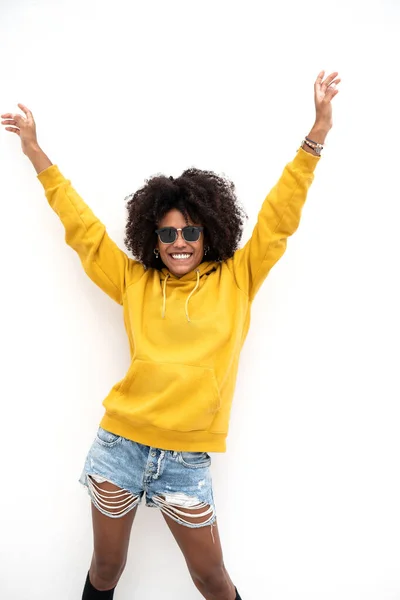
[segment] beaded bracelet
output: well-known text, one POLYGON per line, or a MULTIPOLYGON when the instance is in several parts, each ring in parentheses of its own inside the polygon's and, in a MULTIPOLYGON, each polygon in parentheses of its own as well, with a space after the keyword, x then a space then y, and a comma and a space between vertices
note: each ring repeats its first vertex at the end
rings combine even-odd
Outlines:
POLYGON ((306 136, 305 139, 309 142, 315 145, 316 146, 322 146, 323 148, 323 145, 318 143, 319 142, 316 142, 312 140, 306 136))
POLYGON ((324 146, 315 142, 313 142, 307 137, 304 138, 303 143, 307 145, 310 148, 315 151, 315 152, 319 157, 321 154, 322 149, 323 151, 324 146))

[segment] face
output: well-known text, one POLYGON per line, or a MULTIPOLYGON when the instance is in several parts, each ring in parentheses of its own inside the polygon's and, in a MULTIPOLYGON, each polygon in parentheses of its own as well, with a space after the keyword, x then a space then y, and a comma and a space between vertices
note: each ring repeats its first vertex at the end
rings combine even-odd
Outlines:
MULTIPOLYGON (((204 231, 201 232, 199 240, 195 242, 188 242, 183 239, 181 231, 178 231, 178 236, 174 243, 168 244, 163 244, 157 238, 157 249, 159 250, 161 259, 170 272, 176 276, 180 277, 197 268, 203 259, 204 249, 204 231)), ((158 229, 165 227, 174 227, 177 229, 183 228, 189 225, 202 225, 199 223, 195 223, 190 220, 187 223, 184 216, 178 209, 171 209, 158 224, 158 229)))

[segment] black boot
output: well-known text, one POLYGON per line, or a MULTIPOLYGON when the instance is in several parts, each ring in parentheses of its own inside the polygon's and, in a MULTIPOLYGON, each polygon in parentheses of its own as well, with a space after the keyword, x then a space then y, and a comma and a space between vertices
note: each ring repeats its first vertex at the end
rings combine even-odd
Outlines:
POLYGON ((83 593, 82 600, 113 600, 115 588, 105 591, 100 591, 94 588, 90 581, 89 572, 88 572, 83 593))
POLYGON ((240 595, 239 594, 239 593, 236 587, 235 588, 236 592, 236 596, 235 600, 242 600, 240 595))

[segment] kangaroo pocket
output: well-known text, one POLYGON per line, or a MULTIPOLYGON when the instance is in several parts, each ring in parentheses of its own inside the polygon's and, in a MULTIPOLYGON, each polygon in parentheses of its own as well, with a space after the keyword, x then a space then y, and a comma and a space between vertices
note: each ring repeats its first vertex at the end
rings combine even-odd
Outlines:
POLYGON ((180 431, 184 432, 208 429, 220 407, 220 399, 218 387, 213 369, 199 366, 165 363, 154 363, 136 359, 132 364, 127 375, 122 381, 119 387, 117 396, 113 395, 105 401, 104 406, 108 412, 138 425, 151 425, 162 429, 180 431))

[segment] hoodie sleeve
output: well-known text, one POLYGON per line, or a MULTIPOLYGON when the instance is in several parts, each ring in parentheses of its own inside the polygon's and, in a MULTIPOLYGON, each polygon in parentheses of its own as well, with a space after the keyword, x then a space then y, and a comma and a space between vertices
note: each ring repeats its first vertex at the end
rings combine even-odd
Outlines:
POLYGON ((68 245, 76 251, 87 274, 99 287, 118 303, 122 305, 126 284, 126 277, 128 270, 139 264, 132 260, 109 238, 104 225, 100 222, 71 185, 70 181, 64 178, 57 166, 53 165, 43 171, 37 176, 44 188, 46 197, 50 205, 60 219, 65 229, 65 239, 68 245))
POLYGON ((232 266, 237 285, 252 300, 272 267, 286 251, 287 238, 295 232, 299 225, 302 209, 305 202, 308 190, 314 178, 314 170, 320 158, 307 152, 300 148, 293 161, 287 164, 279 181, 266 197, 259 213, 257 222, 250 239, 243 248, 236 251, 232 259, 232 266))

